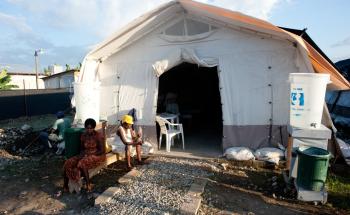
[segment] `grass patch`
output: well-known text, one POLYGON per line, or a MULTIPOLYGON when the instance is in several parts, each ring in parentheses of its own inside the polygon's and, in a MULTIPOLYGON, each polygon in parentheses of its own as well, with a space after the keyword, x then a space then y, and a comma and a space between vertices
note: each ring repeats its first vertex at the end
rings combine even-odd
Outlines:
POLYGON ((346 210, 350 212, 350 200, 349 202, 350 196, 350 176, 346 177, 343 177, 330 172, 329 174, 326 182, 328 189, 329 196, 328 197, 328 202, 334 207, 341 208, 346 210))

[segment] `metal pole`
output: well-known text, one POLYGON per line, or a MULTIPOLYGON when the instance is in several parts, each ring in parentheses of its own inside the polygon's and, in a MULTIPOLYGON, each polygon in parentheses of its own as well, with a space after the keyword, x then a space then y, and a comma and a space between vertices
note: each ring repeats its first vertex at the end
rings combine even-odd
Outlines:
POLYGON ((35 51, 35 55, 34 53, 35 59, 35 64, 36 78, 36 87, 38 90, 38 51, 35 51))
POLYGON ((26 90, 25 81, 23 78, 23 85, 24 99, 24 104, 25 116, 28 117, 27 103, 26 94, 26 90))

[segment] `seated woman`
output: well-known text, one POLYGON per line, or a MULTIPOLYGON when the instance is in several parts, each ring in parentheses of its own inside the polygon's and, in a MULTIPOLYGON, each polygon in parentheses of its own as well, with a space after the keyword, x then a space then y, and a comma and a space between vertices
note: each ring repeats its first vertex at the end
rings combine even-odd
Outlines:
POLYGON ((68 184, 69 180, 73 180, 73 181, 77 182, 81 179, 81 174, 83 175, 86 181, 86 186, 88 191, 92 191, 92 186, 90 182, 88 170, 94 168, 98 166, 106 160, 105 150, 103 138, 102 134, 94 130, 96 126, 96 121, 90 118, 86 120, 84 125, 85 131, 81 136, 81 145, 80 154, 76 156, 72 157, 65 162, 64 167, 64 190, 68 192, 68 184))
POLYGON ((117 133, 118 135, 121 139, 125 146, 125 156, 127 160, 127 168, 130 169, 132 168, 131 161, 131 147, 134 146, 136 147, 137 159, 139 164, 142 164, 141 153, 141 146, 142 144, 141 133, 137 134, 136 133, 132 128, 133 122, 133 117, 129 115, 124 115, 123 119, 122 120, 122 125, 118 127, 117 133))

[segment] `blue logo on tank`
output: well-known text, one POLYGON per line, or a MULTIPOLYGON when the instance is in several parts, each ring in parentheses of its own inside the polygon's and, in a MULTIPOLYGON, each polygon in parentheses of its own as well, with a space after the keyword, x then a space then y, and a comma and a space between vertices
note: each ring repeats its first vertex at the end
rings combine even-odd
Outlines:
POLYGON ((296 106, 304 106, 304 93, 302 92, 292 92, 291 95, 291 105, 296 106))

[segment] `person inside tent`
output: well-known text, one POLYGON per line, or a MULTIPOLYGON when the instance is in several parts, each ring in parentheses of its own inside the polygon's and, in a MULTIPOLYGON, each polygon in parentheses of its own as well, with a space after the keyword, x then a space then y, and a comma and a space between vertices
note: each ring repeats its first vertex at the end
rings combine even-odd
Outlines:
MULTIPOLYGON (((50 130, 49 133, 45 132, 41 132, 39 137, 42 143, 49 148, 53 148, 50 142, 49 143, 49 139, 51 142, 58 143, 62 142, 64 139, 64 133, 66 129, 71 127, 71 120, 65 117, 64 112, 59 110, 56 114, 57 119, 50 130)), ((58 144, 58 150, 59 154, 61 153, 64 148, 64 142, 63 145, 58 144)))
POLYGON ((140 132, 136 133, 132 126, 134 124, 133 119, 133 117, 129 115, 124 115, 122 120, 122 124, 119 127, 117 131, 117 135, 118 135, 125 146, 125 156, 127 160, 127 168, 130 169, 132 168, 131 161, 131 147, 136 147, 137 159, 138 163, 141 164, 143 163, 141 157, 141 146, 143 142, 142 141, 142 133, 140 132))
POLYGON ((171 93, 171 92, 167 94, 165 101, 165 108, 167 113, 175 114, 178 115, 180 114, 179 109, 179 107, 177 103, 177 95, 175 93, 171 93))
POLYGON ((68 191, 69 187, 68 188, 69 179, 76 183, 80 182, 81 173, 85 179, 86 183, 86 187, 88 191, 92 191, 92 186, 90 182, 88 170, 94 168, 98 166, 106 160, 105 149, 103 135, 95 130, 96 124, 96 120, 89 118, 84 122, 85 132, 81 136, 80 154, 76 156, 69 158, 64 164, 64 191, 68 191))

